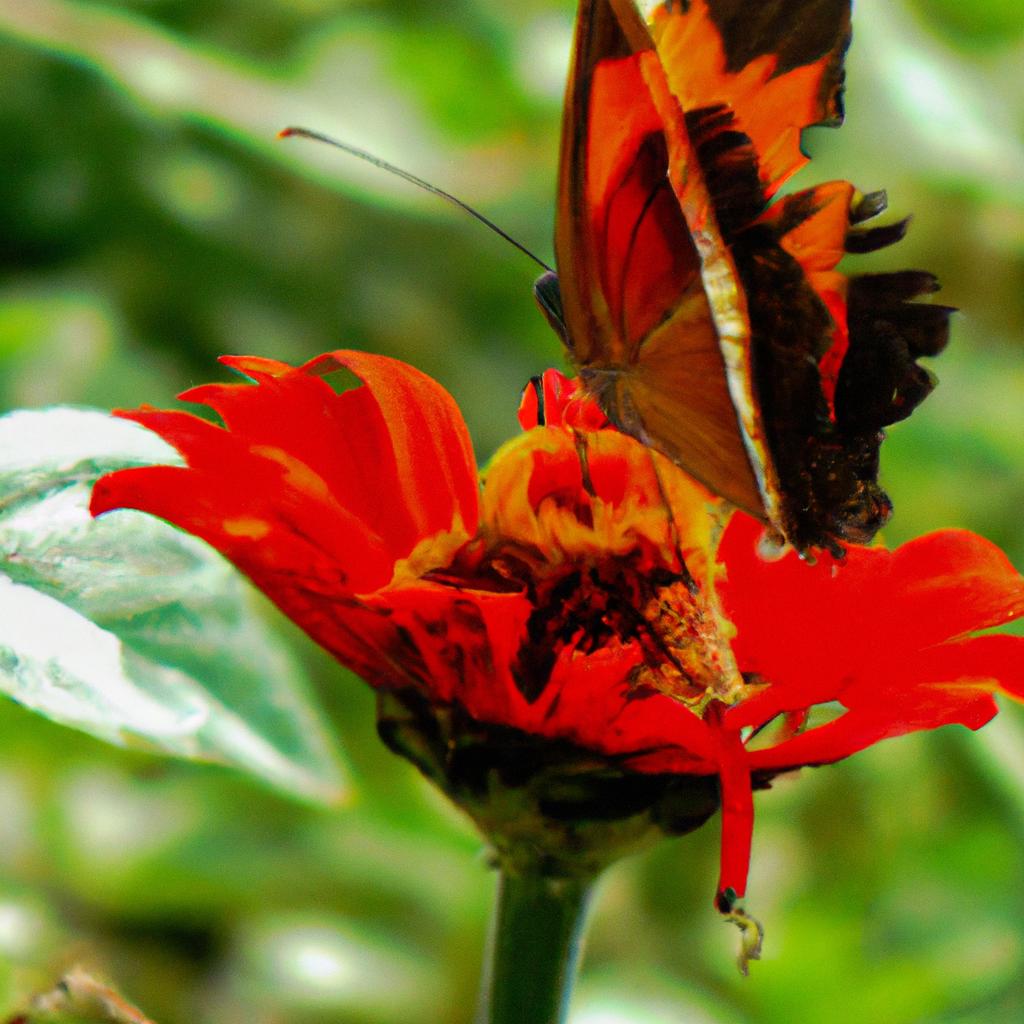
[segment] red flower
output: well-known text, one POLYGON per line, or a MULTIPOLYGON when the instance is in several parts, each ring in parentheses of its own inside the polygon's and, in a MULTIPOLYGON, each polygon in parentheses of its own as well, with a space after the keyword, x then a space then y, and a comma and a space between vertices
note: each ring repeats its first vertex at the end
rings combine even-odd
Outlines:
POLYGON ((224 358, 253 383, 201 386, 181 396, 215 408, 225 428, 180 411, 120 413, 158 432, 182 453, 188 466, 121 470, 98 481, 92 503, 94 515, 125 506, 152 512, 207 540, 227 556, 317 641, 386 696, 381 733, 466 806, 506 860, 541 857, 548 872, 591 869, 607 855, 611 827, 582 839, 589 822, 630 822, 629 843, 652 831, 684 832, 703 822, 720 802, 724 818, 718 906, 745 927, 751 923, 735 905, 745 890, 753 820, 752 792, 781 771, 836 761, 884 738, 956 722, 976 730, 996 713, 995 691, 1024 697, 1024 638, 972 634, 1024 614, 1024 582, 994 545, 965 531, 939 531, 892 551, 852 546, 842 565, 826 554, 815 564, 760 553, 761 525, 736 512, 723 528, 724 506, 662 456, 612 429, 562 375, 548 373, 520 410, 527 431, 503 447, 489 464, 480 496, 466 427, 450 396, 417 370, 385 357, 341 350, 296 369, 264 358, 224 358), (545 840, 500 793, 524 785, 550 833, 545 840), (339 394, 322 378, 344 367, 364 384, 339 394), (836 701, 845 712, 817 725, 814 708, 836 701))

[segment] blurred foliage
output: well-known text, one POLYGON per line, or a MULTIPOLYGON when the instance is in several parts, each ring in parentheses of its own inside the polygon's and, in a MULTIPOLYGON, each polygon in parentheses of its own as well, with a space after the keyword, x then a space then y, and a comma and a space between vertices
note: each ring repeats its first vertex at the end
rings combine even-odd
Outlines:
MULTIPOLYGON (((465 410, 482 458, 512 431, 519 386, 562 355, 530 298, 531 264, 470 221, 391 178, 306 141, 275 142, 276 130, 295 122, 338 135, 426 177, 479 207, 545 258, 549 257, 561 92, 573 12, 570 1, 226 0, 0 0, 0 153, 0 406, 168 404, 183 387, 220 376, 216 355, 239 351, 296 361, 348 345, 403 357, 443 381, 465 410)), ((375 741, 371 694, 277 617, 266 623, 305 660, 349 756, 360 797, 355 807, 332 814, 291 803, 225 770, 167 762, 109 747, 0 704, 0 1007, 12 1013, 77 961, 111 980, 159 1023, 470 1021, 492 881, 472 830, 375 741)), ((991 1024, 1024 1020, 1024 715, 1014 707, 977 737, 958 730, 893 742, 760 795, 750 906, 768 925, 766 958, 745 981, 734 974, 733 935, 712 912, 716 826, 610 871, 598 904, 573 1024, 792 1021, 991 1024)), ((815 160, 795 184, 846 176, 866 190, 887 186, 894 215, 916 215, 908 240, 858 267, 927 266, 944 279, 943 300, 962 307, 936 395, 885 444, 883 475, 897 506, 891 542, 948 524, 978 529, 1023 563, 1024 261, 1024 27, 1016 0, 859 0, 849 67, 846 127, 808 133, 815 160)))

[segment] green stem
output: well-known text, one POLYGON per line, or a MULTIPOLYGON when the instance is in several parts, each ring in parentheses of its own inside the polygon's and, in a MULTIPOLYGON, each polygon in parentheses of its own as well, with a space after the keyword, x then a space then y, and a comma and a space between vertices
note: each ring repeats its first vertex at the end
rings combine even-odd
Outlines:
POLYGON ((503 871, 499 877, 495 909, 486 953, 478 1024, 560 1024, 565 1020, 580 953, 583 928, 593 880, 553 878, 536 875, 513 875, 503 871))

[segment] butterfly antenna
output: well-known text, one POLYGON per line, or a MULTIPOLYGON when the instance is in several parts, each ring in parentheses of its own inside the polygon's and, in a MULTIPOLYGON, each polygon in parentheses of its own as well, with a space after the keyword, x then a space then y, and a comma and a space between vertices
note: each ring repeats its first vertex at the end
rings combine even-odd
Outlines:
POLYGON ((547 272, 554 273, 553 269, 525 246, 507 233, 484 215, 455 196, 404 170, 366 151, 316 131, 299 127, 288 127, 278 133, 279 138, 299 137, 327 144, 404 180, 456 206, 484 225, 524 254, 547 272))

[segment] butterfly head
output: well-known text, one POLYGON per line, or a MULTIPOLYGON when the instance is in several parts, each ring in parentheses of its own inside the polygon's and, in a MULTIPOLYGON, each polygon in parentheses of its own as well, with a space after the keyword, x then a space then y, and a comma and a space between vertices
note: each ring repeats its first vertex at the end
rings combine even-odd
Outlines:
POLYGON ((533 288, 534 296, 541 310, 551 326, 559 336, 568 349, 572 349, 565 322, 563 303, 557 274, 552 271, 547 271, 536 279, 533 288))

